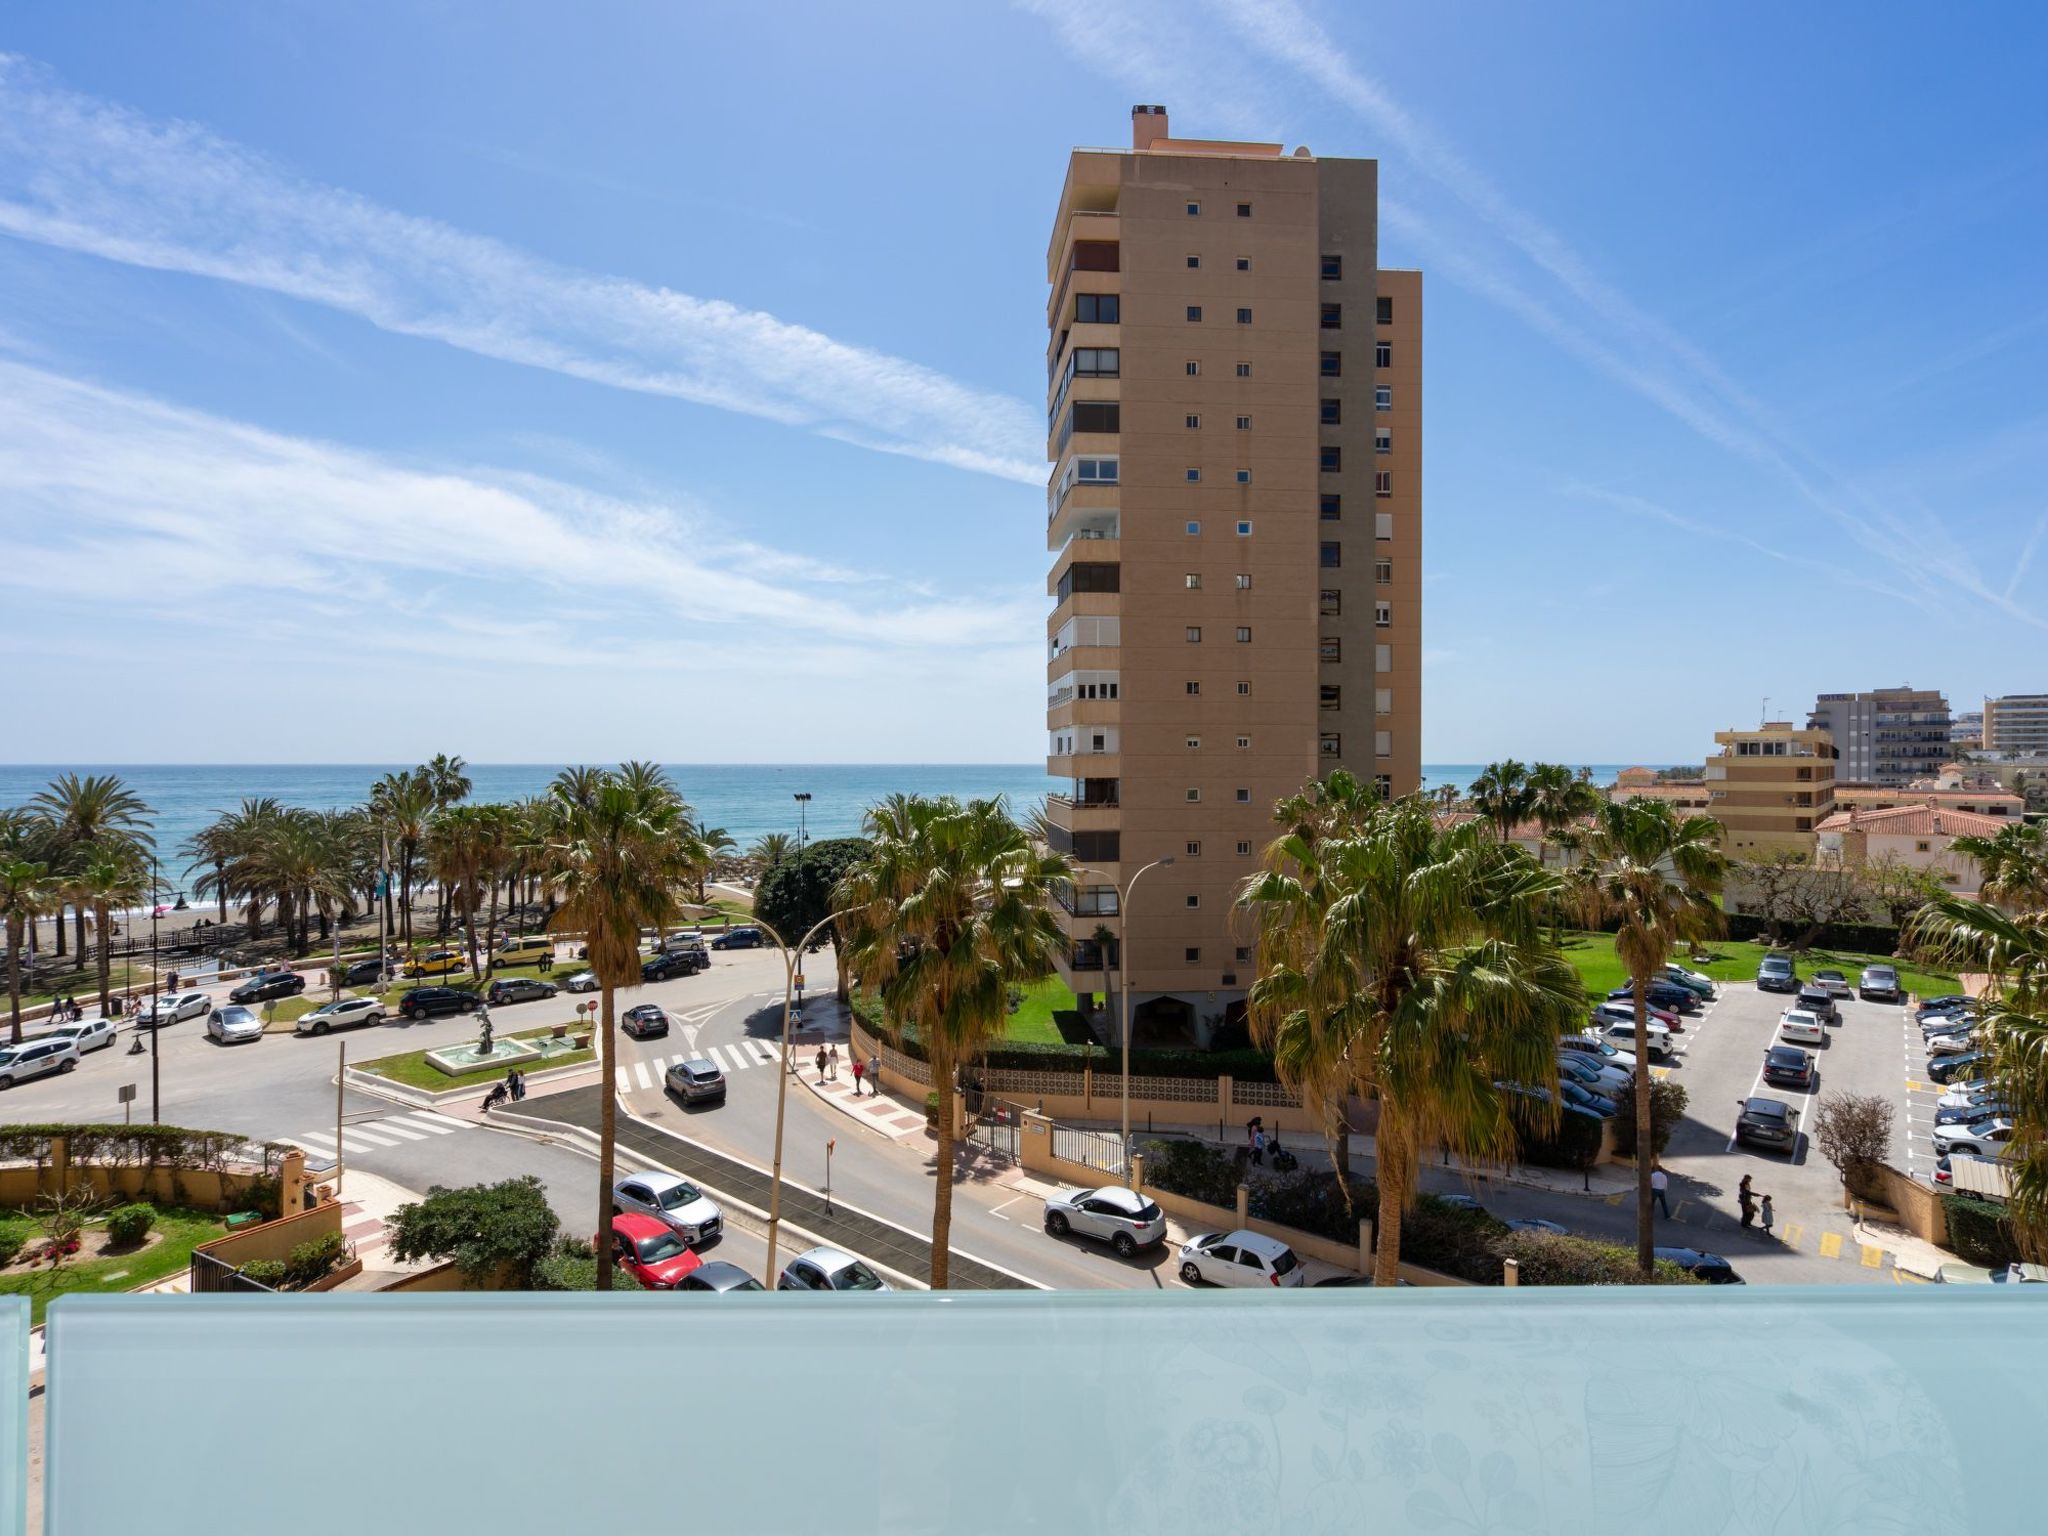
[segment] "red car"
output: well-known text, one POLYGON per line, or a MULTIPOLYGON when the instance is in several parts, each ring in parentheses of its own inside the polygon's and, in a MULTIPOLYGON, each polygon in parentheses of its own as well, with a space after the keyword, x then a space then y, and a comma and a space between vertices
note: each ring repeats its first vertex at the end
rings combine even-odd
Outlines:
POLYGON ((652 1290, 673 1290, 703 1262, 670 1227, 657 1219, 635 1213, 615 1215, 611 1223, 613 1261, 630 1272, 643 1287, 652 1290))

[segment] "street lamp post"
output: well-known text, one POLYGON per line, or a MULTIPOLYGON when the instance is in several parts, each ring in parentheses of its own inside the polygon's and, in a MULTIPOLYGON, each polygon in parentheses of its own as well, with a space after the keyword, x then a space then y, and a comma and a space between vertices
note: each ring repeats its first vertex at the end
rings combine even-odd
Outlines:
MULTIPOLYGON (((152 1011, 152 1024, 150 1042, 152 1093, 151 1120, 160 1124, 160 1075, 158 1049, 158 1040, 163 1022, 159 1003, 152 1011)), ((151 954, 152 988, 158 987, 158 915, 159 872, 157 855, 152 849, 151 912, 152 949, 151 954)), ((163 994, 159 991, 156 995, 160 1001, 163 994)))
MULTIPOLYGON (((1121 1104, 1122 1144, 1128 1159, 1130 1142, 1130 1071, 1131 1025, 1128 968, 1127 924, 1132 894, 1139 879, 1149 870, 1174 865, 1174 856, 1165 856, 1141 867, 1133 873, 1119 897, 1117 943, 1121 1025, 1121 1104)), ((1087 866, 1073 866, 1074 873, 1103 876, 1103 871, 1087 866)))
POLYGON ((833 922, 830 914, 806 932, 793 948, 756 913, 752 919, 752 924, 769 936, 782 956, 785 967, 785 989, 781 1036, 781 1066, 778 1083, 766 1263, 763 1284, 772 1290, 775 1286, 779 1235, 781 1180, 788 1082, 793 1070, 791 1052, 792 1003, 795 980, 802 962, 801 958, 813 938, 833 922))

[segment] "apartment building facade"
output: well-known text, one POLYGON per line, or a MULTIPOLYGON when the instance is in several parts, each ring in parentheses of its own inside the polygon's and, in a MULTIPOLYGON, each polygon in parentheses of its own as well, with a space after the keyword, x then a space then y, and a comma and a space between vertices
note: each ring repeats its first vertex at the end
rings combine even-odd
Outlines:
POLYGON ((1820 694, 1807 722, 1810 727, 1827 730, 1839 754, 1837 768, 1840 782, 1881 786, 1898 786, 1935 775, 1954 750, 1950 737, 1951 719, 1948 701, 1940 691, 1901 687, 1854 693, 1820 694))
POLYGON ((1984 751, 2023 754, 2048 753, 2048 694, 2023 694, 1984 699, 1981 745, 1984 751))
POLYGON ((1162 107, 1135 108, 1131 149, 1072 152, 1048 247, 1048 549, 1048 773, 1061 783, 1047 803, 1053 843, 1086 869, 1064 899, 1073 945, 1062 973, 1078 994, 1107 991, 1102 963, 1126 943, 1137 1039, 1206 1041, 1238 1012, 1255 974, 1254 934, 1233 899, 1273 832, 1273 803, 1341 765, 1393 796, 1420 786, 1421 274, 1377 268, 1377 162, 1321 158, 1273 144, 1173 139, 1162 107), (1125 913, 1122 894, 1144 872, 1125 913))
POLYGON ((1721 750, 1705 762, 1708 798, 1707 814, 1722 824, 1724 849, 1733 857, 1752 857, 1779 851, 1814 853, 1816 828, 1835 810, 1836 750, 1826 729, 1796 727, 1790 722, 1767 722, 1755 729, 1717 731, 1714 739, 1721 750))

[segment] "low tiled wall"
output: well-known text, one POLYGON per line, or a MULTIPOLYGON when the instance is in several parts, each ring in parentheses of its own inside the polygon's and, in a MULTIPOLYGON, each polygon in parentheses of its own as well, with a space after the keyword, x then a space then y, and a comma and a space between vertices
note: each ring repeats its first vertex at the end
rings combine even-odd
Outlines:
POLYGON ((257 1260, 286 1260, 293 1248, 342 1231, 341 1205, 332 1199, 313 1208, 245 1228, 194 1249, 237 1269, 257 1260))

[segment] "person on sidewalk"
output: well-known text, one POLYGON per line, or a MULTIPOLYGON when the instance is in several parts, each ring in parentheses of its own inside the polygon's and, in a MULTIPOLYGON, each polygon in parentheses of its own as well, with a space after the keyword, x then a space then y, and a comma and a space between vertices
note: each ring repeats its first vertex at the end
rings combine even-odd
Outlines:
POLYGON ((851 1062, 851 1068, 855 1091, 855 1097, 860 1097, 862 1085, 866 1069, 866 1063, 855 1055, 851 1062))
POLYGON ((1652 1171, 1650 1181, 1653 1200, 1665 1218, 1669 1219, 1671 1215, 1667 1194, 1668 1188, 1668 1175, 1659 1164, 1652 1171))
POLYGON ((519 1096, 518 1070, 509 1066, 502 1086, 509 1101, 516 1102, 519 1096))
POLYGON ((879 1053, 875 1052, 871 1054, 868 1064, 868 1074, 872 1095, 879 1097, 880 1089, 881 1061, 879 1053))
POLYGON ((523 1101, 526 1094, 525 1079, 523 1071, 513 1068, 513 1090, 512 1097, 515 1102, 523 1101))
POLYGON ((1761 1226, 1767 1239, 1771 1236, 1774 1220, 1772 1205, 1772 1197, 1767 1193, 1762 1196, 1759 1213, 1761 1226))
POLYGON ((1756 1212, 1755 1195, 1752 1189, 1752 1176, 1746 1173, 1740 1180, 1737 1193, 1741 1219, 1740 1225, 1745 1229, 1753 1228, 1756 1212))
POLYGON ((819 1081, 821 1085, 827 1080, 827 1058, 824 1046, 820 1045, 817 1050, 815 1060, 819 1081))
POLYGON ((1254 1166, 1263 1167, 1267 1141, 1262 1122, 1255 1120, 1253 1128, 1251 1160, 1254 1166))
POLYGON ((829 1074, 833 1080, 837 1080, 840 1057, 835 1041, 828 1048, 828 1064, 829 1074))

